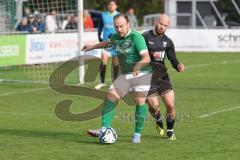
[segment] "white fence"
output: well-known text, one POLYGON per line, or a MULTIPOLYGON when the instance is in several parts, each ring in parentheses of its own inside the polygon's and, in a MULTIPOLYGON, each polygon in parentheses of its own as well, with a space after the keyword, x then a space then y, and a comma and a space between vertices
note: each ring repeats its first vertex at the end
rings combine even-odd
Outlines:
MULTIPOLYGON (((172 39, 175 45, 176 51, 191 52, 240 52, 240 29, 231 30, 221 29, 216 30, 198 29, 170 29, 166 34, 172 39)), ((73 57, 78 56, 77 38, 77 33, 61 33, 57 34, 28 35, 26 42, 26 64, 42 63, 46 63, 60 61, 64 61, 73 57)), ((85 32, 83 38, 84 36, 84 43, 97 43, 97 32, 85 32)), ((96 50, 85 54, 100 57, 100 50, 96 50)))
POLYGON ((176 49, 176 51, 197 52, 239 52, 240 54, 240 29, 170 29, 167 33, 167 34, 173 41, 175 45, 176 49))

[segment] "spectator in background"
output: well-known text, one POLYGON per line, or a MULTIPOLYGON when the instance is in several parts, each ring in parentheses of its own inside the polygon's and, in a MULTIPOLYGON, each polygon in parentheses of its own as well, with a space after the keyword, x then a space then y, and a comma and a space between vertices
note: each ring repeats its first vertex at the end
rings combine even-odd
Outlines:
POLYGON ((64 30, 65 30, 66 26, 71 19, 71 15, 67 16, 67 19, 64 20, 61 26, 61 29, 64 30))
POLYGON ((24 11, 23 15, 24 17, 28 17, 31 13, 31 11, 29 7, 24 7, 24 11))
POLYGON ((207 27, 215 27, 217 25, 217 21, 215 17, 212 15, 208 15, 204 16, 203 20, 205 23, 207 27))
POLYGON ((33 23, 33 26, 36 28, 37 32, 45 32, 45 24, 41 19, 41 17, 39 13, 37 12, 33 13, 35 14, 35 19, 33 23))
POLYGON ((130 6, 130 8, 129 6, 125 14, 128 16, 130 27, 133 29, 137 27, 138 27, 138 21, 134 13, 134 8, 130 6))
POLYGON ((50 12, 50 13, 46 18, 45 22, 46 26, 46 32, 56 32, 58 28, 56 17, 57 12, 55 11, 57 10, 52 9, 50 12))
POLYGON ((18 25, 16 29, 16 31, 28 32, 32 32, 32 26, 28 24, 28 18, 27 17, 23 17, 18 25))
POLYGON ((91 15, 90 15, 88 10, 84 10, 83 14, 84 28, 85 29, 89 30, 93 30, 94 28, 93 19, 92 21, 91 15))
POLYGON ((34 15, 30 14, 28 17, 28 23, 29 25, 33 25, 34 19, 34 15))
POLYGON ((78 25, 76 20, 76 16, 75 15, 71 15, 70 21, 68 22, 65 28, 67 30, 77 30, 78 29, 78 25))
POLYGON ((32 29, 31 33, 32 32, 34 33, 37 32, 37 29, 34 25, 34 17, 31 13, 28 17, 28 25, 30 25, 32 29))

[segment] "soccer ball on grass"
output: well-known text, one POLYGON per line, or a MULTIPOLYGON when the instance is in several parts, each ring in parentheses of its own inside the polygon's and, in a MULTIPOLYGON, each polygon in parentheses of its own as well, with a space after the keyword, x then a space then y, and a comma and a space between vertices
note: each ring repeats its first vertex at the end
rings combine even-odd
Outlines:
POLYGON ((116 139, 117 141, 117 136, 116 131, 112 128, 108 127, 110 128, 107 128, 103 127, 100 131, 98 138, 99 136, 99 142, 102 144, 111 144, 115 143, 116 139))

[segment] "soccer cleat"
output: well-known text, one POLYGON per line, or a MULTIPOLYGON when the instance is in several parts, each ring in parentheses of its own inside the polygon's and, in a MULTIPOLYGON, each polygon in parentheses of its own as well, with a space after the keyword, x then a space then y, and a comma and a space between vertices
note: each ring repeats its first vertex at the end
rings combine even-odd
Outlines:
POLYGON ((156 130, 160 136, 163 136, 164 134, 164 129, 159 126, 156 124, 156 130))
POLYGON ((105 86, 105 84, 103 83, 99 83, 99 84, 94 87, 94 88, 98 90, 105 86))
POLYGON ((98 137, 100 130, 100 129, 93 130, 89 129, 88 128, 87 132, 90 136, 94 137, 98 137))
POLYGON ((167 133, 166 133, 168 138, 171 140, 176 140, 176 137, 173 131, 167 131, 167 133))
POLYGON ((137 144, 137 143, 141 143, 141 139, 139 138, 141 138, 141 134, 137 133, 134 133, 133 137, 132 138, 132 143, 137 144))

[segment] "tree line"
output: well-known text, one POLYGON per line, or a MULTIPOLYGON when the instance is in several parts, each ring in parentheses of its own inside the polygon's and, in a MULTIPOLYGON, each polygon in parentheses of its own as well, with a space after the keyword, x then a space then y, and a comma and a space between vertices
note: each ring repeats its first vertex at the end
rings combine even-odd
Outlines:
MULTIPOLYGON (((118 11, 125 13, 126 9, 131 6, 132 7, 135 9, 135 13, 137 17, 139 22, 142 23, 144 15, 149 14, 159 13, 164 11, 164 0, 118 0, 118 11)), ((94 9, 102 11, 106 10, 107 6, 106 7, 107 1, 108 0, 84 0, 84 8, 89 9, 94 9)))

